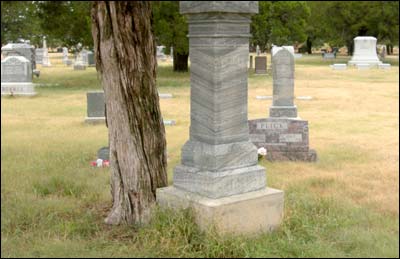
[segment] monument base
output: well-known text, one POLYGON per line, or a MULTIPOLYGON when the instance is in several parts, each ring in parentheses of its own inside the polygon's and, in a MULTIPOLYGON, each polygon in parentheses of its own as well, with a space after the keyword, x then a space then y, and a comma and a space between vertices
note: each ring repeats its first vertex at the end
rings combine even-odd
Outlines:
POLYGON ((267 155, 266 158, 271 161, 304 161, 313 162, 317 160, 317 153, 313 150, 309 149, 309 138, 308 121, 297 118, 273 118, 269 118, 252 120, 248 120, 249 126, 249 131, 250 141, 258 148, 264 147, 267 151, 267 155))
POLYGON ((105 117, 86 117, 85 119, 85 123, 90 124, 104 124, 105 122, 105 117))
POLYGON ((383 63, 379 60, 375 60, 361 59, 353 59, 348 62, 349 67, 350 66, 356 66, 358 64, 366 64, 371 66, 372 67, 376 67, 383 63))
POLYGON ((278 227, 281 223, 283 218, 284 196, 284 192, 280 190, 269 188, 265 188, 261 190, 217 199, 211 199, 179 189, 173 186, 162 188, 156 190, 157 203, 162 207, 167 207, 175 209, 193 208, 195 220, 201 230, 208 230, 213 227, 220 233, 225 234, 255 234, 272 231, 278 227))
POLYGON ((1 83, 1 96, 6 95, 25 96, 34 96, 38 94, 34 91, 34 84, 29 82, 20 83, 16 83, 8 82, 6 83, 1 83))
POLYGON ((178 188, 192 192, 202 196, 214 199, 258 190, 265 188, 266 184, 266 179, 265 168, 257 165, 235 169, 220 171, 208 171, 183 165, 175 166, 173 179, 174 185, 178 188))
POLYGON ((297 106, 271 106, 269 111, 270 117, 277 117, 282 118, 280 117, 296 118, 297 116, 297 106))

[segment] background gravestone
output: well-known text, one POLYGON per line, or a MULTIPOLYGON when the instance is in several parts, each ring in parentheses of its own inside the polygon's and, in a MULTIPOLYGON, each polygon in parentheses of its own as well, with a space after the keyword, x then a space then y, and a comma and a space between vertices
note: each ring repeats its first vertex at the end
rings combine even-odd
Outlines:
POLYGON ((47 67, 51 66, 50 60, 48 52, 48 50, 46 41, 46 37, 43 37, 43 48, 42 61, 42 65, 43 67, 47 67))
POLYGON ((157 49, 156 56, 158 60, 165 61, 166 59, 166 55, 164 53, 165 46, 157 46, 157 49))
POLYGON ((94 53, 92 51, 88 51, 87 56, 88 54, 88 66, 92 67, 95 66, 94 53))
POLYGON ((107 146, 108 147, 103 147, 98 150, 97 154, 97 158, 99 159, 106 160, 110 160, 109 151, 109 147, 107 146))
POLYGON ((348 63, 350 65, 357 65, 359 64, 364 65, 377 66, 382 63, 379 59, 377 55, 376 48, 376 44, 377 40, 375 37, 367 36, 360 36, 354 38, 354 51, 353 55, 351 59, 348 63))
POLYGON ((282 219, 283 207, 283 191, 266 187, 265 168, 258 165, 258 156, 256 147, 249 141, 249 133, 247 121, 247 105, 248 91, 247 86, 251 14, 258 13, 258 2, 202 1, 184 1, 179 3, 181 13, 186 14, 189 27, 189 47, 191 67, 190 71, 191 101, 191 112, 190 139, 182 146, 181 164, 174 168, 173 186, 157 189, 157 201, 161 206, 182 207, 193 206, 196 220, 203 230, 213 224, 221 233, 253 233, 261 231, 270 231, 279 225, 282 219))
POLYGON ((297 108, 294 104, 294 55, 289 48, 283 47, 274 47, 272 53, 273 87, 273 105, 270 109, 270 117, 265 119, 249 120, 249 124, 250 140, 259 148, 264 147, 267 151, 267 159, 272 160, 291 160, 316 161, 317 157, 315 150, 309 150, 309 139, 308 122, 297 117, 297 108))
POLYGON ((43 64, 43 48, 39 48, 35 49, 35 58, 36 64, 43 64))
MULTIPOLYGON (((89 124, 92 124, 105 123, 105 106, 104 91, 91 91, 87 92, 87 117, 85 118, 85 122, 89 124)), ((176 121, 174 120, 163 120, 164 125, 176 125, 176 121)), ((170 95, 171 97, 172 99, 172 95, 170 95)))
POLYGON ((34 90, 34 86, 32 83, 32 69, 29 60, 22 56, 9 56, 1 61, 1 95, 11 95, 32 96, 37 94, 34 90))
POLYGON ((82 50, 80 54, 81 54, 83 64, 86 66, 95 66, 94 55, 94 53, 92 51, 88 50, 82 50))
POLYGON ((84 61, 84 57, 82 57, 86 54, 79 53, 76 58, 75 62, 74 63, 73 69, 76 70, 86 70, 87 63, 84 61))
POLYGON ((105 123, 105 109, 104 92, 102 91, 89 91, 91 92, 87 92, 87 117, 85 118, 85 122, 90 124, 105 123))
POLYGON ((265 56, 256 56, 255 59, 255 73, 258 74, 266 74, 267 72, 267 57, 265 56))
POLYGON ((68 56, 68 48, 64 47, 62 48, 63 52, 63 58, 62 60, 64 64, 70 63, 67 61, 69 61, 68 56))
POLYGON ((1 51, 4 56, 5 57, 13 55, 22 56, 23 56, 31 62, 31 64, 32 70, 36 69, 35 54, 35 50, 33 46, 25 43, 9 43, 1 48, 1 51))

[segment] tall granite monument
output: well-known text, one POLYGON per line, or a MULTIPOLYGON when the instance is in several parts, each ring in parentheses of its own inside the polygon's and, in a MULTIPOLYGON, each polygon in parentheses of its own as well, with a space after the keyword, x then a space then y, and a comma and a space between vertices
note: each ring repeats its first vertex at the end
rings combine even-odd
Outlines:
POLYGON ((374 66, 376 67, 382 63, 379 59, 377 54, 376 47, 377 40, 375 37, 367 36, 359 36, 354 38, 354 51, 353 55, 351 59, 348 63, 350 65, 357 65, 359 64, 364 65, 366 64, 370 66, 374 66))
POLYGON ((308 122, 298 117, 297 108, 294 104, 294 54, 290 47, 278 47, 274 46, 272 50, 273 95, 273 104, 269 109, 270 117, 263 119, 249 120, 250 140, 259 148, 263 147, 267 149, 267 159, 272 160, 293 160, 316 161, 317 156, 315 151, 309 149, 309 141, 308 122))
POLYGON ((189 45, 191 65, 191 114, 190 137, 182 149, 181 164, 174 168, 173 186, 157 189, 157 200, 160 205, 176 208, 190 207, 194 209, 197 222, 201 228, 206 229, 212 224, 222 233, 252 233, 272 230, 280 224, 283 214, 283 191, 266 187, 266 169, 258 165, 257 149, 249 140, 249 133, 247 121, 247 67, 249 55, 249 44, 251 15, 258 13, 258 2, 210 1, 182 1, 180 5, 180 13, 187 15, 189 27, 189 45))

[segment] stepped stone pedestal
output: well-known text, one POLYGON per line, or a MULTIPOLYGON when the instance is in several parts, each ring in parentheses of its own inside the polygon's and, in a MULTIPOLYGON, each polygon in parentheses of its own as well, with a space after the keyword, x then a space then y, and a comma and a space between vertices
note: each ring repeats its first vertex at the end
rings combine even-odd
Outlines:
POLYGON ((249 54, 249 44, 251 15, 258 12, 258 2, 201 1, 203 2, 184 1, 180 3, 180 12, 187 15, 189 27, 189 42, 191 66, 191 115, 190 138, 182 148, 181 164, 174 169, 173 186, 157 189, 157 201, 162 206, 170 206, 176 208, 192 207, 195 211, 195 218, 202 229, 206 229, 213 225, 221 232, 238 233, 252 233, 266 231, 276 228, 282 220, 283 212, 283 192, 266 187, 266 169, 258 165, 257 149, 249 140, 249 131, 247 121, 247 69, 249 54))

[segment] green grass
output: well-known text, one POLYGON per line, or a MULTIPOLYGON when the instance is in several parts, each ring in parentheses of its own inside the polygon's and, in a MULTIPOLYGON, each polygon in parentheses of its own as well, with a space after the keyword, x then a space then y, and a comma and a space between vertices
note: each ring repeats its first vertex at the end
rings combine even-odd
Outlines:
MULTIPOLYGON (((285 190, 284 217, 282 225, 274 232, 251 237, 237 236, 221 236, 213 230, 204 233, 197 227, 191 210, 174 211, 158 209, 147 226, 108 226, 103 223, 111 204, 108 168, 93 168, 88 164, 95 159, 97 150, 107 144, 107 128, 103 125, 92 126, 84 124, 86 109, 86 91, 101 89, 94 68, 74 72, 71 67, 42 68, 42 76, 34 81, 45 85, 37 88, 38 96, 31 98, 1 97, 1 257, 399 257, 398 170, 399 155, 398 150, 398 74, 397 67, 389 71, 371 70, 367 75, 355 70, 340 72, 330 70, 317 56, 304 56, 296 61, 296 95, 313 95, 313 101, 296 101, 302 118, 309 120, 310 146, 317 150, 319 159, 317 163, 293 162, 269 162, 263 160, 259 163, 267 168, 267 186, 285 190)), ((171 185, 173 168, 180 162, 180 149, 189 136, 189 73, 173 73, 170 66, 162 64, 158 68, 157 84, 161 92, 172 92, 176 98, 160 100, 163 117, 177 120, 177 126, 166 127, 169 181, 171 185)), ((249 117, 267 116, 268 101, 254 101, 256 94, 269 94, 272 90, 272 75, 258 76, 249 71, 249 117)))

